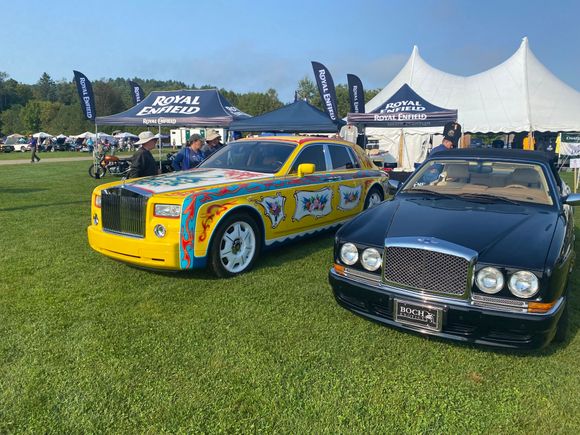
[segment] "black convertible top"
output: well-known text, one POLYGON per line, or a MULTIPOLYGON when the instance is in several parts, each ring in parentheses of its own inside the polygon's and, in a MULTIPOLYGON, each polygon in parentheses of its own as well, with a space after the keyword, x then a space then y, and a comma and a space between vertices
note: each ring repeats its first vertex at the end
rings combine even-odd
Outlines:
POLYGON ((551 165, 555 157, 555 153, 550 153, 539 151, 534 151, 518 149, 506 149, 484 148, 466 148, 464 149, 451 149, 446 151, 442 151, 430 154, 427 159, 430 160, 434 159, 455 158, 482 158, 520 160, 531 161, 551 165))

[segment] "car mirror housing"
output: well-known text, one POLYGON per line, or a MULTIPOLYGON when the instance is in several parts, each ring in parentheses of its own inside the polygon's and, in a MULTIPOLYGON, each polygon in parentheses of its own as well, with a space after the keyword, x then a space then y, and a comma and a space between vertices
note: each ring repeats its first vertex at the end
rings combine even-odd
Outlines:
POLYGON ((304 177, 304 176, 313 174, 315 171, 315 164, 305 163, 304 164, 300 164, 297 171, 298 177, 304 177))
POLYGON ((401 186, 401 182, 397 180, 389 179, 388 183, 389 189, 392 192, 396 192, 399 188, 401 186))
POLYGON ((576 206, 580 205, 580 194, 574 194, 571 194, 566 197, 564 202, 569 205, 572 206, 576 206))

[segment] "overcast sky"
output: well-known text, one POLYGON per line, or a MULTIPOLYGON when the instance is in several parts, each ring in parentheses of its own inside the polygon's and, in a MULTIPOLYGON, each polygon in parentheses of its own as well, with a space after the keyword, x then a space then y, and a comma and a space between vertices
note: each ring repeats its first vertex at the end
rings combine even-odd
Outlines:
POLYGON ((240 92, 277 89, 282 102, 290 102, 298 82, 304 76, 313 77, 310 60, 318 60, 328 67, 337 83, 346 83, 346 73, 358 74, 366 88, 382 88, 390 81, 410 56, 413 45, 417 45, 423 58, 432 65, 447 72, 462 75, 475 74, 494 66, 511 56, 519 47, 522 37, 528 36, 531 49, 548 68, 566 83, 580 91, 580 1, 490 0, 476 2, 467 0, 414 1, 344 0, 234 1, 216 0, 71 1, 7 0, 2 4, 2 24, 0 50, 0 69, 19 82, 35 83, 44 71, 56 79, 72 80, 73 68, 81 71, 91 79, 140 77, 164 80, 172 79, 198 85, 209 84, 240 92))

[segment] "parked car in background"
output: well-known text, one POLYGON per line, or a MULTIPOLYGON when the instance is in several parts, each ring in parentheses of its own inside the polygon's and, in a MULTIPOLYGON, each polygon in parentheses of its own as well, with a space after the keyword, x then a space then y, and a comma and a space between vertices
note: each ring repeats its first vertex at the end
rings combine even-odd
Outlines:
POLYGON ((1 144, 0 145, 0 152, 4 153, 8 153, 14 151, 14 146, 9 144, 3 143, 1 144))
POLYGON ((476 138, 471 138, 469 147, 474 148, 481 148, 485 147, 483 140, 483 139, 475 137, 476 138))
POLYGON ((374 165, 360 147, 348 142, 324 138, 279 136, 245 139, 230 143, 207 159, 197 169, 107 184, 95 188, 92 199, 91 224, 88 228, 88 240, 93 249, 109 257, 143 267, 171 270, 184 270, 209 266, 219 277, 228 277, 250 270, 262 249, 337 226, 344 223, 363 210, 378 204, 385 198, 388 176, 374 165))
POLYGON ((459 341, 510 348, 538 348, 548 345, 553 339, 560 342, 566 339, 569 320, 570 275, 575 261, 573 206, 580 204, 580 195, 572 194, 560 178, 549 156, 544 153, 520 150, 460 149, 434 154, 399 188, 394 198, 356 217, 339 230, 335 239, 334 262, 329 277, 336 299, 340 305, 359 315, 386 325, 459 341))

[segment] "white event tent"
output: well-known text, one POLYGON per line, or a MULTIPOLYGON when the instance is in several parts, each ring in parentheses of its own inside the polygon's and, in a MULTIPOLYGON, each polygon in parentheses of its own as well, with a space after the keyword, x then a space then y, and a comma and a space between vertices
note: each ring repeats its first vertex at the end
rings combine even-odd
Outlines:
MULTIPOLYGON (((520 48, 508 59, 499 65, 481 73, 467 77, 450 74, 435 68, 422 59, 416 46, 406 64, 388 85, 365 105, 367 114, 385 102, 405 83, 429 102, 438 106, 458 110, 458 121, 466 133, 500 133, 546 131, 556 132, 565 131, 580 131, 580 93, 557 78, 538 60, 529 47, 527 38, 523 38, 520 48)), ((405 151, 402 167, 411 168, 414 162, 424 160, 430 133, 441 133, 442 129, 404 129, 405 151)), ((397 156, 401 131, 367 127, 366 132, 370 139, 378 140, 380 149, 389 151, 393 156, 397 156)))

